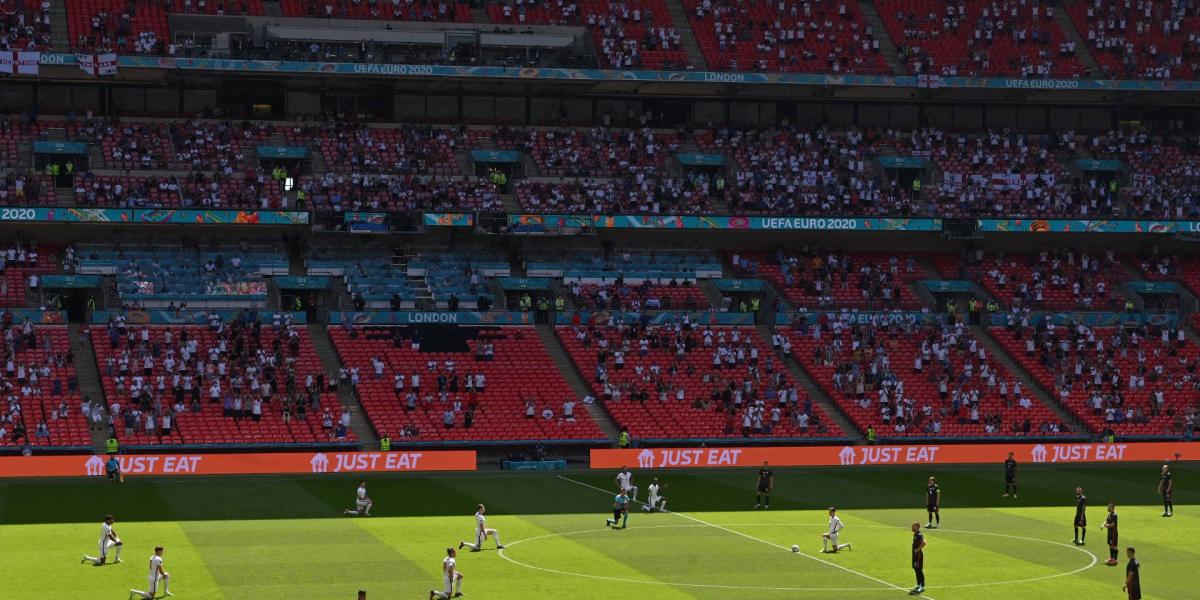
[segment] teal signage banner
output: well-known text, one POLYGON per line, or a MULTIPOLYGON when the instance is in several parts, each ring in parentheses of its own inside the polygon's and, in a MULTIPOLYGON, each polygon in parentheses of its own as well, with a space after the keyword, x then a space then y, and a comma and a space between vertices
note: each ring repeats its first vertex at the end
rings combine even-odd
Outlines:
POLYGON ((878 159, 881 166, 887 169, 923 169, 927 166, 927 162, 924 158, 916 157, 886 156, 881 156, 878 159))
POLYGON ((0 212, 0 221, 88 223, 148 223, 246 225, 308 225, 310 213, 306 212, 237 210, 141 209, 34 207, 1 207, 0 212))
POLYGON ((603 324, 612 319, 631 325, 645 320, 649 325, 670 325, 683 322, 685 315, 691 323, 699 325, 755 325, 754 313, 705 311, 659 311, 644 313, 628 311, 568 311, 555 314, 556 324, 567 325, 578 323, 585 324, 603 324))
POLYGON ((1182 233, 1200 233, 1200 221, 1110 220, 1039 219, 978 219, 977 224, 978 231, 986 233, 998 232, 1043 233, 1148 233, 1159 234, 1182 233))
POLYGON ((75 288, 98 288, 101 284, 101 280, 100 276, 92 275, 47 275, 42 277, 41 281, 43 287, 60 289, 75 288))
POLYGON ((7 313, 12 316, 14 324, 20 324, 28 320, 35 324, 47 325, 60 324, 65 324, 67 321, 65 312, 59 311, 40 310, 15 308, 1 308, 0 315, 7 313))
MULTIPOLYGON (((1126 324, 1164 326, 1175 327, 1179 321, 1177 313, 1156 313, 1150 314, 1140 313, 1092 312, 1065 312, 1061 313, 1041 312, 1035 312, 1029 318, 1030 324, 1037 325, 1048 319, 1057 326, 1068 326, 1081 323, 1090 326, 1120 326, 1126 324)), ((993 326, 1007 326, 1011 313, 990 313, 990 321, 993 326)))
POLYGON ((1173 281, 1145 281, 1139 280, 1126 282, 1135 293, 1141 295, 1170 294, 1175 294, 1179 292, 1178 284, 1173 281))
POLYGON ((294 290, 304 290, 327 289, 331 287, 331 281, 329 277, 325 276, 276 276, 273 278, 277 287, 281 289, 294 290))
POLYGON ((80 142, 56 141, 35 141, 32 143, 33 153, 38 154, 67 155, 88 155, 88 144, 80 142))
POLYGON ((551 289, 549 278, 530 278, 508 277, 499 277, 498 282, 503 290, 547 291, 551 289))
POLYGON ((474 215, 469 213, 423 213, 423 222, 426 227, 469 227, 474 225, 474 215))
POLYGON ((527 231, 549 228, 645 229, 761 230, 822 231, 941 231, 942 219, 906 218, 807 217, 717 216, 663 215, 598 215, 514 214, 509 216, 510 226, 527 231))
POLYGON ((818 323, 822 317, 831 322, 838 321, 845 323, 864 324, 909 323, 933 324, 944 320, 946 315, 938 313, 929 313, 909 311, 844 311, 840 312, 826 311, 804 311, 789 313, 776 313, 776 325, 789 326, 805 324, 809 325, 818 323))
MULTIPOLYGON (((216 315, 225 323, 240 319, 250 323, 256 319, 265 324, 272 324, 277 314, 283 319, 284 311, 222 310, 182 310, 178 311, 160 310, 150 310, 146 311, 93 311, 91 318, 91 323, 104 323, 123 314, 127 322, 133 324, 175 324, 208 325, 210 315, 216 315)), ((301 312, 286 313, 295 324, 306 324, 306 314, 301 312)))
POLYGON ((717 290, 723 292, 759 292, 764 290, 766 286, 764 281, 757 279, 748 279, 720 278, 712 281, 717 290))
POLYGON ((923 280, 919 282, 927 289, 932 292, 945 293, 971 293, 971 282, 963 280, 923 280))
POLYGON ((533 313, 506 311, 491 311, 487 312, 469 311, 370 311, 366 312, 330 312, 329 317, 330 324, 393 325, 426 324, 469 325, 530 325, 534 323, 533 313))
POLYGON ((470 154, 473 161, 477 163, 506 164, 517 163, 521 163, 521 154, 519 151, 503 150, 472 150, 470 154))
POLYGON ((679 153, 676 156, 681 164, 687 166, 722 166, 725 162, 725 157, 720 154, 679 153))
POLYGON ((196 224, 251 225, 305 225, 309 223, 309 212, 234 210, 153 209, 137 209, 132 212, 135 222, 151 223, 196 224))
POLYGON ((1121 170, 1123 166, 1122 162, 1118 160, 1100 160, 1078 159, 1074 162, 1081 171, 1106 172, 1112 172, 1121 170))
POLYGON ((274 159, 290 159, 299 160, 308 159, 311 153, 309 148, 300 146, 270 146, 264 145, 256 147, 256 152, 259 158, 274 159))
MULTIPOLYGON (((118 57, 118 69, 149 69, 183 71, 201 71, 363 76, 399 78, 478 78, 523 80, 632 81, 675 83, 685 82, 748 85, 849 86, 871 87, 1004 89, 1015 90, 1082 90, 1184 92, 1200 91, 1200 81, 1057 79, 1032 79, 985 77, 940 77, 934 84, 910 75, 859 75, 686 71, 668 71, 535 68, 350 63, 306 61, 240 60, 212 58, 177 58, 158 56, 124 55, 118 57)), ((40 65, 48 67, 78 64, 75 54, 41 53, 40 65)))

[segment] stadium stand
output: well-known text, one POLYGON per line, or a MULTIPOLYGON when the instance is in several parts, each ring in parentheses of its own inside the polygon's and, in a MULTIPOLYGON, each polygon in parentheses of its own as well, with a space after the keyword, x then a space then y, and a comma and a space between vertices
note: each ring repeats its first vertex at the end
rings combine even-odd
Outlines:
POLYGON ((287 262, 282 254, 268 251, 244 251, 237 248, 221 248, 213 250, 188 250, 177 247, 149 248, 144 249, 95 247, 81 249, 78 272, 118 276, 116 288, 124 304, 157 308, 175 308, 181 306, 243 308, 265 306, 267 290, 263 275, 287 274, 287 262))
POLYGON ((1086 40, 1092 55, 1101 66, 1103 77, 1117 79, 1195 79, 1200 65, 1200 37, 1196 34, 1200 26, 1200 17, 1195 6, 1184 3, 1166 3, 1143 0, 1132 2, 1121 0, 1082 0, 1067 4, 1068 12, 1075 26, 1086 40))
POLYGON ((50 0, 43 0, 39 2, 26 2, 22 0, 3 0, 0 4, 0 14, 5 15, 0 25, 0 51, 45 51, 52 48, 52 25, 50 0))
POLYGON ((960 256, 941 254, 933 256, 932 261, 946 277, 958 279, 970 279, 979 283, 985 291, 1007 306, 1027 307, 1037 310, 1112 310, 1121 308, 1121 298, 1116 288, 1117 284, 1128 278, 1112 251, 1102 255, 1065 248, 1055 248, 1028 254, 989 254, 977 249, 966 251, 960 256))
POLYGON ((66 0, 68 32, 74 50, 113 50, 119 53, 134 54, 159 54, 170 41, 167 10, 163 3, 149 2, 126 2, 122 0, 66 0))
POLYGON ((837 437, 841 429, 805 396, 776 361, 773 353, 750 328, 728 327, 697 327, 680 322, 672 326, 625 325, 601 322, 557 327, 557 334, 577 368, 585 375, 592 391, 615 421, 638 439, 837 437))
POLYGON ((730 256, 737 275, 765 277, 782 293, 788 302, 799 309, 861 308, 880 309, 918 309, 921 303, 913 288, 915 282, 926 277, 912 255, 881 253, 857 253, 825 252, 815 248, 802 248, 797 252, 788 252, 781 249, 772 254, 747 252, 730 256))
POLYGON ((6 307, 22 307, 28 304, 27 292, 32 277, 40 278, 45 275, 59 272, 56 260, 59 249, 53 246, 42 245, 35 242, 12 241, 0 245, 0 304, 6 307))
POLYGON ((262 324, 252 312, 243 319, 234 319, 227 323, 212 315, 207 326, 131 325, 120 317, 89 328, 110 415, 117 424, 117 436, 127 445, 194 444, 275 444, 353 441, 356 433, 342 430, 343 420, 335 395, 327 392, 325 377, 306 330, 280 319, 280 325, 262 324), (170 432, 164 429, 168 415, 173 420, 170 432))
POLYGON ((1200 357, 1200 352, 1183 331, 1169 327, 1090 327, 1082 324, 1053 327, 1045 320, 1032 327, 1028 318, 1019 318, 1010 327, 993 327, 991 333, 1007 351, 1047 389, 1054 391, 1060 403, 1096 432, 1110 430, 1121 435, 1180 435, 1197 424, 1198 415, 1191 375, 1200 357))
POLYGON ((875 426, 883 436, 908 437, 947 437, 1057 435, 1068 431, 1049 408, 1021 389, 1019 380, 991 357, 986 350, 962 325, 920 324, 911 319, 899 323, 885 318, 866 323, 847 322, 823 315, 815 325, 797 323, 786 335, 791 344, 790 353, 861 431, 875 426))
POLYGON ((479 441, 594 440, 604 436, 583 406, 574 405, 576 398, 531 327, 463 328, 444 335, 455 338, 466 347, 432 349, 430 345, 446 346, 446 339, 421 339, 426 335, 415 329, 330 326, 330 335, 345 368, 362 373, 356 392, 376 431, 401 441, 479 441))
POLYGON ((280 4, 284 17, 305 17, 402 21, 428 21, 470 23, 472 19, 469 5, 443 1, 415 3, 396 0, 389 3, 379 2, 368 3, 342 0, 282 0, 280 4))
POLYGON ((1028 78, 1071 78, 1083 75, 1084 67, 1075 55, 1076 51, 1053 19, 1053 4, 1039 1, 1023 2, 1015 0, 959 0, 955 3, 936 0, 876 0, 875 5, 906 65, 912 73, 946 76, 1004 76, 1028 78))
POLYGON ((865 21, 857 2, 805 2, 790 0, 785 2, 736 4, 715 3, 710 0, 684 0, 683 4, 709 67, 720 70, 850 74, 887 74, 891 71, 880 54, 878 41, 865 21))
POLYGON ((25 446, 40 447, 87 446, 92 442, 85 417, 66 326, 62 325, 36 325, 27 319, 19 319, 6 309, 0 312, 0 326, 3 330, 3 371, 0 375, 0 394, 3 398, 3 411, 0 415, 0 446, 25 446))

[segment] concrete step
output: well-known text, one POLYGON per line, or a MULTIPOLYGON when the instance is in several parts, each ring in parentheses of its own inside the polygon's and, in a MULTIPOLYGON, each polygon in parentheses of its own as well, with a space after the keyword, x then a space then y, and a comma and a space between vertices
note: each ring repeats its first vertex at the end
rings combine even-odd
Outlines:
POLYGON ((884 23, 873 2, 865 0, 861 0, 858 5, 863 13, 865 22, 870 29, 875 39, 879 40, 880 52, 893 73, 897 75, 906 75, 907 71, 899 57, 898 51, 884 23))
POLYGON ((1016 360, 1012 357, 991 337, 986 328, 979 326, 972 326, 968 328, 971 333, 985 348, 990 355, 1001 365, 1015 376, 1030 397, 1040 402, 1054 412, 1065 426, 1071 431, 1081 434, 1091 433, 1085 425, 1068 410, 1059 403, 1052 390, 1047 389, 1039 384, 1037 380, 1016 360))
MULTIPOLYGON (((107 411, 107 405, 96 359, 90 336, 86 335, 83 325, 75 323, 68 325, 68 334, 81 397, 93 401, 99 409, 107 411)), ((103 451, 109 430, 103 426, 98 429, 92 427, 91 434, 93 444, 99 451, 103 451)))
POLYGON ((282 15, 281 2, 270 0, 266 0, 263 2, 264 14, 268 17, 281 17, 282 15))
MULTIPOLYGON (((779 364, 786 368, 792 380, 813 400, 813 404, 821 407, 829 419, 841 428, 846 437, 861 439, 862 435, 832 399, 817 385, 794 359, 785 358, 780 352, 776 352, 776 357, 779 364)), ((755 332, 761 337, 763 341, 769 344, 773 334, 773 330, 770 325, 758 324, 755 332)))
MULTIPOLYGON (((347 385, 339 385, 337 395, 343 410, 351 410, 351 429, 362 447, 368 449, 378 449, 379 436, 365 414, 356 392, 347 385)), ((314 349, 321 361, 327 382, 337 382, 339 369, 341 364, 325 326, 313 323, 307 326, 314 349)), ((397 438, 396 432, 390 432, 397 438)))
POLYGON ((680 46, 686 53, 689 63, 696 70, 710 70, 709 66, 703 55, 687 16, 686 10, 679 0, 665 0, 675 31, 680 35, 680 46))
POLYGON ((509 193, 507 194, 502 194, 501 197, 503 204, 503 210, 508 213, 513 214, 522 212, 520 205, 514 193, 509 193))
POLYGON ((1101 77, 1101 68, 1092 55, 1086 41, 1076 28, 1065 7, 1060 6, 1055 9, 1054 19, 1063 32, 1067 40, 1075 43, 1076 49, 1076 56, 1089 70, 1091 77, 1097 78, 1101 77))
POLYGON ((698 287, 703 293, 708 303, 710 308, 719 310, 722 305, 722 295, 711 280, 698 280, 698 287))
POLYGON ((69 52, 70 44, 66 6, 66 2, 50 2, 49 14, 51 21, 50 27, 51 35, 51 43, 54 49, 59 52, 69 52))
POLYGON ((461 150, 454 153, 460 170, 460 174, 464 176, 469 176, 473 174, 474 165, 468 150, 461 150))
POLYGON ((552 325, 540 324, 534 326, 543 345, 547 350, 559 372, 580 401, 579 405, 585 408, 607 437, 615 442, 620 432, 619 428, 599 403, 585 404, 581 400, 592 393, 584 378, 567 354, 566 350, 558 338, 552 325))
POLYGON ((72 189, 61 187, 55 187, 55 195, 56 205, 60 207, 69 207, 75 205, 75 197, 74 192, 72 189))

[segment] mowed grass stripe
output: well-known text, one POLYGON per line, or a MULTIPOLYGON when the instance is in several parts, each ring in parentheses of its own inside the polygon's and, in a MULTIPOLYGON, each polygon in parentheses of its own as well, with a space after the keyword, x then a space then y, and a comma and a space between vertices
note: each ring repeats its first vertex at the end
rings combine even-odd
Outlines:
POLYGON ((174 522, 117 524, 115 529, 125 543, 121 555, 122 563, 99 566, 79 562, 84 554, 97 555, 100 523, 93 525, 69 524, 4 526, 2 537, 5 547, 5 558, 0 563, 0 581, 4 582, 3 597, 7 600, 20 600, 49 597, 58 600, 93 600, 106 597, 124 597, 131 588, 146 589, 148 581, 148 562, 155 545, 164 545, 164 566, 172 576, 171 592, 190 598, 226 598, 222 590, 208 570, 202 552, 191 543, 179 524, 174 522))
POLYGON ((416 566, 408 563, 404 557, 359 528, 347 517, 326 519, 189 522, 184 528, 200 550, 220 587, 232 596, 241 591, 250 591, 255 598, 294 598, 311 599, 349 597, 360 587, 392 594, 411 588, 403 586, 405 573, 415 573, 416 566))
MULTIPOLYGON (((521 562, 557 571, 585 573, 636 581, 655 581, 654 577, 634 565, 594 545, 563 537, 544 538, 548 543, 526 540, 564 531, 578 531, 582 528, 602 529, 599 515, 556 515, 527 518, 506 516, 492 516, 487 525, 501 531, 502 540, 513 547, 505 551, 521 562)), ((577 594, 582 589, 604 589, 603 597, 648 592, 647 584, 593 579, 527 568, 504 559, 494 548, 494 541, 489 539, 483 552, 473 553, 465 549, 458 554, 458 567, 464 572, 464 592, 470 595, 500 593, 502 598, 535 595, 558 597, 577 594)), ((390 529, 373 520, 360 522, 359 526, 372 533, 397 551, 419 562, 420 578, 417 589, 427 590, 441 585, 441 561, 447 547, 456 547, 459 540, 474 541, 470 537, 475 520, 468 516, 405 520, 403 536, 390 536, 390 529)), ((658 586, 653 589, 654 597, 668 600, 692 598, 689 594, 673 588, 658 586)), ((617 535, 628 532, 602 531, 598 533, 617 535)))

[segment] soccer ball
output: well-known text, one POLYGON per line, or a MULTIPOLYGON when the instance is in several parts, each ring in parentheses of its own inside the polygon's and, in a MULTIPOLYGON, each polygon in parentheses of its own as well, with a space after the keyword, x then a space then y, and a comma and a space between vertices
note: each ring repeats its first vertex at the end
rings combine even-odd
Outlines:
POLYGON ((794 553, 798 553, 800 549, 799 546, 794 544, 794 545, 791 546, 791 551, 794 553))

